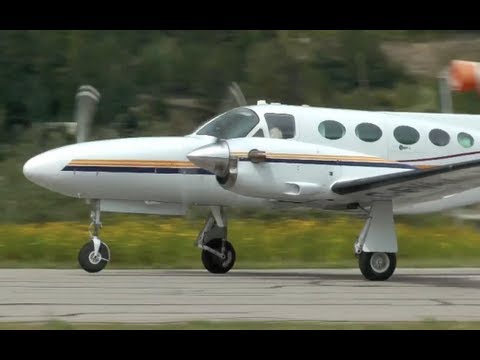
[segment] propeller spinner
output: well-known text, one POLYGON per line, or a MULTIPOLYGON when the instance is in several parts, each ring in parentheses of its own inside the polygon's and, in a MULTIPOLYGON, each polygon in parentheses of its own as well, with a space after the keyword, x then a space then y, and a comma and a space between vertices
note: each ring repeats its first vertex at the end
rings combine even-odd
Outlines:
POLYGON ((230 155, 230 151, 228 145, 225 141, 221 141, 201 147, 189 153, 187 157, 193 164, 214 174, 220 177, 224 177, 228 175, 229 171, 230 155))

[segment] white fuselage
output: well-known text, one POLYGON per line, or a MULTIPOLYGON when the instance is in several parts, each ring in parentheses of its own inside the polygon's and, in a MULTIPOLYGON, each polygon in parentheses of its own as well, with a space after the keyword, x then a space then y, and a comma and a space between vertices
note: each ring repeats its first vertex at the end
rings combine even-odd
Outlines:
MULTIPOLYGON (((87 199, 99 199, 116 202, 111 211, 123 211, 129 203, 154 203, 166 214, 177 205, 192 206, 274 207, 292 204, 315 208, 335 209, 337 204, 349 204, 353 199, 331 193, 330 186, 336 181, 391 173, 472 160, 480 158, 480 116, 448 114, 399 113, 361 111, 267 104, 247 107, 257 113, 259 121, 245 137, 229 140, 230 151, 241 158, 252 149, 268 152, 274 161, 257 165, 247 161, 239 161, 237 182, 232 191, 219 185, 215 175, 193 164, 186 156, 193 151, 216 141, 215 137, 193 133, 184 137, 163 137, 129 138, 88 142, 71 145, 48 151, 29 160, 24 167, 24 173, 30 180, 48 189, 69 196, 87 199), (287 139, 268 139, 270 131, 264 114, 289 114, 295 118, 294 136, 287 139), (344 125, 343 137, 329 140, 320 133, 319 124, 326 120, 331 120, 344 125), (381 130, 381 137, 375 141, 363 141, 356 134, 357 125, 362 123, 376 124, 381 130), (393 133, 400 126, 409 126, 417 130, 420 138, 414 144, 404 145, 398 142, 393 133), (449 134, 449 143, 443 146, 434 145, 429 138, 431 129, 440 129, 449 134), (466 146, 459 141, 459 133, 467 133, 474 141, 466 146), (252 137, 262 128, 264 137, 252 137)), ((449 197, 426 202, 420 197, 416 203, 394 203, 395 213, 431 212, 480 202, 480 189, 474 189, 449 197)), ((135 212, 149 212, 139 207, 135 212)))

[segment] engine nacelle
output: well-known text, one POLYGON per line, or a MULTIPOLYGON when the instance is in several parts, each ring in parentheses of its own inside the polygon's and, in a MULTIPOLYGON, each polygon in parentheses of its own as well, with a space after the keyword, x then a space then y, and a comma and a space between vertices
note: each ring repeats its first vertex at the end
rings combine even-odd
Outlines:
POLYGON ((298 171, 293 165, 291 169, 284 171, 270 167, 267 162, 261 163, 254 163, 248 160, 232 159, 230 171, 226 176, 222 177, 217 176, 218 183, 225 189, 241 195, 255 197, 279 200, 303 202, 309 200, 313 200, 319 195, 325 192, 326 188, 317 183, 310 183, 303 181, 306 179, 295 179, 294 173, 298 171))
MULTIPOLYGON (((316 201, 320 200, 335 201, 340 196, 331 191, 332 184, 340 179, 348 179, 361 178, 391 173, 392 169, 387 167, 379 167, 363 166, 367 163, 381 163, 387 160, 360 153, 323 145, 299 142, 293 140, 264 138, 239 138, 237 139, 221 140, 192 151, 187 157, 196 165, 215 174, 218 182, 223 188, 238 194, 245 196, 296 202, 316 201)), ((396 171, 406 171, 400 168, 396 171)))
POLYGON ((322 150, 319 145, 296 142, 291 140, 258 138, 241 138, 218 142, 198 149, 189 154, 188 158, 197 165, 215 174, 218 182, 223 188, 241 195, 279 200, 304 202, 322 198, 325 194, 330 192, 330 183, 328 167, 313 166, 313 160, 322 150))

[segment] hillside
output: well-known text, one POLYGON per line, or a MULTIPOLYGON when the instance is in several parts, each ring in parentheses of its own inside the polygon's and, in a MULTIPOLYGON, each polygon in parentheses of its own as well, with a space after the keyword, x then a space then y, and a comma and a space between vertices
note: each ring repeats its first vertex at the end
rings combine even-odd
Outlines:
POLYGON ((415 76, 434 77, 453 59, 473 61, 480 61, 480 37, 469 38, 462 38, 445 40, 422 42, 412 42, 386 41, 381 44, 381 48, 392 62, 403 65, 408 72, 415 76))

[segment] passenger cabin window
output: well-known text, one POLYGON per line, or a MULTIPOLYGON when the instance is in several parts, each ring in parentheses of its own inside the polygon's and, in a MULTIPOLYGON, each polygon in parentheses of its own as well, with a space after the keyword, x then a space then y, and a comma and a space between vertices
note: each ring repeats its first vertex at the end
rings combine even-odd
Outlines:
POLYGON ((457 138, 460 145, 465 148, 469 148, 473 146, 474 142, 474 140, 472 136, 466 133, 462 132, 458 134, 457 138))
POLYGON ((450 138, 449 134, 445 131, 440 129, 432 129, 429 134, 429 138, 432 143, 437 146, 445 146, 450 142, 450 138))
POLYGON ((382 135, 382 131, 377 125, 369 123, 361 123, 356 127, 355 132, 357 136, 357 137, 366 142, 374 142, 380 139, 382 135))
POLYGON ((288 114, 278 114, 268 113, 270 114, 265 114, 265 118, 268 126, 269 132, 271 138, 288 139, 295 137, 295 120, 293 116, 288 114))
POLYGON ((196 134, 201 135, 208 135, 223 139, 241 138, 246 137, 259 122, 259 118, 255 112, 247 108, 237 108, 220 115, 215 119, 208 123, 198 130, 196 134))
POLYGON ((397 141, 402 144, 407 145, 412 145, 418 142, 420 136, 419 132, 415 129, 409 126, 398 126, 394 131, 394 136, 397 141))
POLYGON ((328 120, 321 122, 318 127, 318 130, 322 136, 328 139, 332 140, 336 140, 341 138, 345 135, 346 131, 345 127, 340 123, 336 121, 331 120, 328 120))

